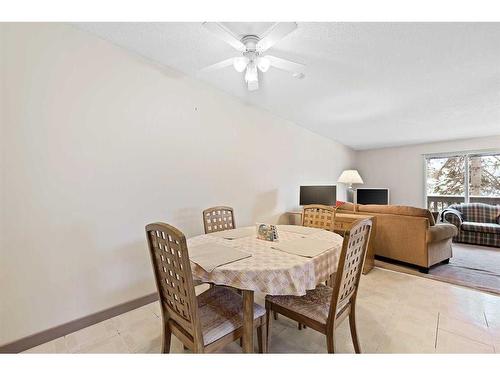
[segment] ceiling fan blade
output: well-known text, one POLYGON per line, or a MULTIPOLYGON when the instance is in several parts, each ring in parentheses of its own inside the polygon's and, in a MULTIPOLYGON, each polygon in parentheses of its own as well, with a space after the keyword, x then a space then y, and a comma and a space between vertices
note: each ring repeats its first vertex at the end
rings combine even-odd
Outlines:
POLYGON ((202 72, 209 72, 229 66, 233 65, 234 58, 231 58, 227 59, 201 69, 202 72))
POLYGON ((277 42, 293 31, 297 28, 297 22, 280 22, 274 24, 266 33, 260 40, 257 44, 256 47, 259 52, 263 52, 270 48, 277 42))
POLYGON ((278 69, 286 71, 291 73, 298 78, 304 78, 305 65, 288 60, 269 55, 265 56, 270 62, 271 66, 278 68, 278 69))
POLYGON ((246 48, 244 44, 227 28, 221 24, 217 22, 203 22, 203 26, 219 37, 219 38, 227 43, 237 50, 241 52, 245 52, 246 48))

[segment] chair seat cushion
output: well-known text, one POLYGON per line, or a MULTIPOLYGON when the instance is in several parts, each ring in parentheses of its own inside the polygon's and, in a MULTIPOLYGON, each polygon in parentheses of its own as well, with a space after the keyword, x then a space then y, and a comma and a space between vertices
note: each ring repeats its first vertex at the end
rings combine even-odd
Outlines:
MULTIPOLYGON (((208 345, 228 334, 241 327, 243 322, 243 300, 241 296, 233 290, 229 288, 217 286, 209 289, 201 294, 197 297, 199 310, 198 310, 203 336, 204 344, 208 345)), ((265 313, 265 309, 258 304, 254 304, 254 319, 262 317, 265 313)))
POLYGON ((499 224, 491 223, 487 223, 467 222, 463 222, 461 226, 461 229, 465 231, 488 233, 500 234, 500 226, 499 224))
POLYGON ((302 296, 280 295, 276 296, 266 295, 266 300, 276 305, 304 316, 322 324, 326 324, 329 312, 333 289, 324 285, 320 284, 313 290, 306 291, 306 295, 302 296))

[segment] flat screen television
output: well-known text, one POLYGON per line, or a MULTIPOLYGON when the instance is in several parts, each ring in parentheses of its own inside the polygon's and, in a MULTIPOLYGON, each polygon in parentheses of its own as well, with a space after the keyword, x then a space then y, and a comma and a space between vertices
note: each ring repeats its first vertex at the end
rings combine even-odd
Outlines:
POLYGON ((335 206, 336 202, 336 185, 326 185, 324 186, 300 186, 300 205, 319 204, 331 206, 335 206))
POLYGON ((372 188, 360 188, 356 189, 357 201, 358 204, 370 204, 389 205, 389 189, 376 188, 370 189, 372 188))

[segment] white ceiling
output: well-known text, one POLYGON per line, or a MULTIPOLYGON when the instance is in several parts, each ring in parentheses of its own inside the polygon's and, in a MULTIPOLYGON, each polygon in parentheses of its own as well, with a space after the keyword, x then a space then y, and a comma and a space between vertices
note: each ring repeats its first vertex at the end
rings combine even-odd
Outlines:
MULTIPOLYGON (((298 28, 275 45, 268 53, 308 65, 305 79, 299 80, 282 71, 272 68, 260 78, 260 90, 253 92, 247 92, 242 74, 230 67, 210 73, 200 73, 201 68, 227 58, 238 55, 233 49, 208 31, 199 23, 81 23, 76 26, 155 61, 205 81, 222 90, 304 127, 356 149, 365 149, 500 134, 500 23, 299 23, 298 28)), ((224 23, 237 34, 262 34, 272 23, 224 23)))

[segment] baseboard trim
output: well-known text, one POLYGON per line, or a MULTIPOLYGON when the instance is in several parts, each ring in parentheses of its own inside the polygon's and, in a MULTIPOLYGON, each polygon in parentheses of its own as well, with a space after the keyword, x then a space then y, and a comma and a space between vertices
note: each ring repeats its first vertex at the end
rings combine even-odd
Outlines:
POLYGON ((147 295, 83 317, 43 331, 0 346, 0 353, 19 353, 34 347, 79 330, 92 325, 140 307, 158 300, 158 295, 156 292, 147 295))
POLYGON ((408 267, 414 269, 419 272, 420 268, 424 268, 423 267, 415 264, 397 260, 395 259, 389 258, 382 256, 376 255, 373 257, 377 260, 388 263, 401 266, 408 267))

